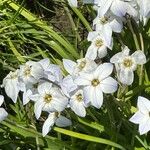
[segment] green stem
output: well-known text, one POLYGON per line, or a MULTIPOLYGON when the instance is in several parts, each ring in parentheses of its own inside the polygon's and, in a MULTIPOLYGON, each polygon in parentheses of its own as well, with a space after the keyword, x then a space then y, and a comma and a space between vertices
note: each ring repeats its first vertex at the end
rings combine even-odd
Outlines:
POLYGON ((129 28, 133 36, 133 37, 135 44, 137 50, 140 50, 140 48, 138 40, 136 35, 134 31, 132 26, 131 19, 128 19, 127 22, 129 28))

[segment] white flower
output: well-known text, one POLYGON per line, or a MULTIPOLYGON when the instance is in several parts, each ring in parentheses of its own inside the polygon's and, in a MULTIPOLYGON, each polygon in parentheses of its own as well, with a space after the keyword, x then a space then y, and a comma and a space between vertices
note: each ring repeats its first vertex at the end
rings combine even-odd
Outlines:
POLYGON ((59 85, 59 82, 61 82, 63 77, 62 74, 60 67, 57 65, 51 64, 47 69, 45 72, 45 73, 50 81, 57 82, 59 85))
POLYGON ((82 73, 76 80, 75 78, 75 83, 81 86, 83 86, 84 95, 86 102, 87 103, 91 102, 91 104, 97 108, 100 108, 103 102, 103 92, 106 93, 112 93, 116 91, 117 89, 117 81, 113 79, 113 78, 109 76, 112 73, 113 69, 113 65, 109 63, 105 63, 100 65, 99 65, 96 70, 90 73, 82 73))
POLYGON ((74 81, 71 75, 69 75, 65 77, 60 84, 62 90, 65 95, 69 97, 70 93, 76 90, 78 87, 74 82, 74 81))
POLYGON ((118 74, 118 77, 121 83, 125 84, 130 85, 132 84, 134 79, 134 75, 133 71, 135 71, 137 66, 138 65, 142 65, 146 63, 146 59, 145 54, 141 51, 140 50, 136 51, 130 56, 129 53, 130 50, 126 47, 125 47, 122 52, 120 52, 114 55, 110 60, 110 62, 115 64, 116 65, 116 69, 118 74))
POLYGON ((3 80, 2 88, 3 86, 8 97, 9 97, 14 101, 12 102, 16 103, 19 91, 20 91, 20 84, 18 80, 18 70, 17 70, 14 72, 11 71, 3 80))
POLYGON ((47 58, 40 60, 39 62, 42 66, 43 67, 45 76, 43 76, 51 81, 56 82, 58 83, 62 81, 62 75, 60 67, 57 65, 51 64, 49 59, 47 58))
POLYGON ((110 33, 108 33, 109 35, 112 31, 115 32, 119 33, 121 32, 123 27, 122 20, 119 18, 115 16, 110 12, 109 12, 104 15, 99 15, 98 13, 97 17, 93 20, 93 25, 95 25, 95 29, 100 31, 103 32, 104 32, 104 30, 110 33))
POLYGON ((78 4, 77 0, 68 0, 69 5, 72 7, 77 7, 78 5, 78 4))
POLYGON ((68 98, 62 94, 61 90, 60 89, 56 87, 52 87, 52 84, 48 82, 45 82, 41 84, 38 87, 38 94, 36 94, 32 96, 30 96, 31 100, 35 101, 34 109, 35 115, 37 119, 40 117, 42 110, 45 111, 50 112, 54 112, 58 111, 59 112, 63 111, 66 107, 68 103, 68 98))
POLYGON ((44 77, 44 70, 42 66, 39 62, 27 61, 29 62, 27 62, 23 65, 20 66, 20 77, 26 85, 28 83, 30 82, 33 83, 37 82, 35 81, 37 80, 44 77))
POLYGON ((89 32, 88 37, 88 41, 91 41, 92 42, 89 48, 88 49, 86 54, 85 57, 91 59, 91 60, 95 60, 97 57, 98 56, 100 58, 102 58, 106 56, 107 54, 107 47, 111 49, 112 47, 112 43, 111 46, 109 42, 108 44, 104 37, 100 34, 98 33, 100 32, 95 31, 93 32, 89 32))
POLYGON ((71 60, 65 59, 63 59, 63 64, 65 69, 70 75, 75 76, 79 75, 79 73, 84 72, 88 72, 95 69, 97 66, 97 65, 94 61, 87 58, 81 58, 83 59, 79 59, 78 58, 77 63, 71 60))
POLYGON ((45 136, 46 136, 51 129, 51 127, 55 124, 60 127, 64 127, 69 126, 72 124, 70 120, 56 112, 52 113, 50 113, 46 121, 44 122, 42 130, 42 135, 45 136))
POLYGON ((102 0, 104 1, 100 1, 98 5, 100 6, 99 10, 99 14, 102 16, 106 14, 109 10, 115 15, 122 18, 123 17, 127 14, 128 14, 134 17, 137 17, 138 14, 135 8, 132 7, 129 2, 125 2, 124 0, 102 0))
MULTIPOLYGON (((4 120, 8 115, 8 114, 5 109, 0 107, 0 118, 0 122, 4 120)), ((1 94, 0 96, 0 106, 2 105, 4 101, 4 98, 1 94)))
POLYGON ((150 132, 150 101, 147 99, 143 97, 140 96, 139 95, 137 104, 138 110, 130 119, 130 121, 136 124, 139 124, 139 129, 140 135, 147 133, 149 130, 150 132))
POLYGON ((69 103, 71 108, 77 115, 81 117, 85 117, 86 115, 86 109, 85 108, 86 106, 84 97, 83 90, 79 89, 79 90, 75 92, 76 93, 72 95, 70 99, 70 103, 69 103))

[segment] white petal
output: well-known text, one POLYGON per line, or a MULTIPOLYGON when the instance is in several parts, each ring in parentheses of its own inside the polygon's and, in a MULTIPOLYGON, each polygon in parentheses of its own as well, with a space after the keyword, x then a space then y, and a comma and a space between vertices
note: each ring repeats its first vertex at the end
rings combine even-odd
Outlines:
POLYGON ((0 122, 4 120, 8 115, 8 114, 5 110, 4 108, 0 108, 0 122))
POLYGON ((34 63, 33 67, 32 65, 31 73, 34 78, 38 80, 39 79, 44 77, 44 70, 41 64, 37 62, 35 63, 34 63))
POLYGON ((41 97, 39 94, 33 94, 35 95, 30 95, 29 98, 33 101, 35 102, 39 100, 41 97))
POLYGON ((0 106, 3 104, 4 100, 4 96, 2 95, 0 95, 0 106))
POLYGON ((103 27, 102 25, 101 34, 104 40, 107 47, 111 47, 112 43, 112 29, 110 25, 109 24, 110 23, 105 24, 103 27))
POLYGON ((53 100, 52 105, 58 112, 64 111, 63 110, 67 107, 68 101, 69 100, 65 97, 61 97, 63 96, 57 98, 56 96, 53 100))
POLYGON ((72 75, 75 67, 76 65, 76 63, 74 61, 66 59, 63 59, 63 64, 65 69, 68 73, 72 75))
POLYGON ((85 58, 88 58, 92 60, 95 60, 97 56, 97 48, 92 44, 91 44, 86 53, 85 58))
POLYGON ((101 2, 101 6, 99 10, 99 15, 102 16, 108 11, 112 3, 112 0, 104 0, 101 2))
POLYGON ((149 130, 150 132, 150 117, 148 120, 144 122, 139 125, 139 129, 140 135, 142 135, 148 132, 149 130))
POLYGON ((18 84, 17 86, 17 81, 13 80, 11 80, 7 82, 5 86, 5 91, 8 97, 9 97, 14 101, 12 102, 16 103, 19 91, 18 84))
POLYGON ((150 112, 150 101, 148 99, 141 96, 139 96, 138 99, 137 105, 139 110, 143 113, 146 114, 149 112, 150 112))
POLYGON ((49 93, 50 89, 51 91, 52 85, 52 84, 48 82, 45 82, 41 84, 38 86, 38 91, 41 95, 45 95, 45 93, 49 93))
POLYGON ((119 74, 119 78, 120 82, 127 85, 131 85, 132 84, 134 79, 134 75, 133 71, 125 69, 121 69, 121 70, 119 74))
POLYGON ((39 100, 35 103, 34 108, 34 112, 37 119, 39 119, 40 115, 41 116, 43 105, 44 107, 44 103, 40 100, 39 100))
POLYGON ((105 46, 101 46, 98 50, 98 57, 101 58, 105 57, 107 54, 107 47, 105 46))
POLYGON ((112 78, 113 77, 109 77, 105 79, 100 82, 100 86, 102 91, 105 93, 112 93, 116 91, 118 87, 117 81, 112 78))
POLYGON ((131 117, 129 121, 130 121, 136 124, 140 124, 142 121, 144 117, 144 114, 139 111, 137 112, 131 117))
POLYGON ((86 85, 90 85, 91 83, 91 81, 92 75, 91 75, 87 73, 80 73, 82 74, 73 81, 78 85, 84 85, 82 86, 86 85))
POLYGON ((123 57, 123 53, 121 52, 120 52, 116 54, 110 59, 111 64, 112 63, 120 63, 121 58, 123 57))
POLYGON ((139 51, 136 51, 131 55, 134 59, 137 64, 141 64, 141 65, 146 63, 146 57, 144 53, 142 51, 138 50, 139 51))
POLYGON ((107 77, 112 73, 113 69, 113 65, 110 63, 104 63, 100 65, 99 65, 95 71, 94 73, 94 77, 99 79, 101 81, 107 77))
POLYGON ((71 100, 70 103, 71 108, 77 115, 81 117, 85 117, 86 115, 86 111, 84 105, 84 103, 83 102, 79 102, 76 100, 71 100))
POLYGON ((92 95, 91 103, 94 107, 99 108, 102 106, 103 102, 103 94, 101 90, 100 86, 95 87, 97 88, 91 88, 91 91, 89 91, 93 94, 92 95))
POLYGON ((40 60, 39 62, 42 66, 44 70, 46 70, 50 64, 50 60, 47 58, 40 60))
POLYGON ((55 124, 60 127, 62 127, 71 126, 72 124, 72 123, 69 119, 65 117, 60 115, 57 119, 55 124))
POLYGON ((46 136, 51 129, 51 128, 54 124, 56 120, 56 116, 55 113, 50 113, 52 114, 49 114, 48 118, 46 120, 43 125, 42 131, 42 135, 45 136, 46 136))
POLYGON ((127 3, 124 2, 119 0, 116 0, 112 3, 111 10, 113 13, 115 15, 119 17, 121 17, 125 16, 126 12, 127 14, 127 10, 128 6, 127 3))
POLYGON ((72 76, 68 75, 68 76, 64 78, 62 83, 61 84, 61 88, 64 93, 64 94, 68 96, 69 93, 77 89, 77 86, 74 82, 72 76))
POLYGON ((92 31, 94 32, 89 32, 88 35, 87 40, 89 41, 93 41, 93 39, 97 36, 98 36, 99 33, 96 31, 92 31))
POLYGON ((90 102, 92 98, 92 95, 91 86, 87 86, 85 87, 84 87, 83 91, 84 95, 83 93, 84 97, 84 101, 87 106, 90 102))
POLYGON ((30 96, 32 95, 32 91, 30 89, 26 91, 23 93, 23 105, 26 105, 30 100, 30 96))
POLYGON ((77 7, 78 3, 77 4, 77 0, 68 0, 69 5, 72 7, 77 7))
POLYGON ((110 25, 113 31, 117 33, 120 33, 122 31, 123 25, 121 21, 119 22, 118 20, 114 19, 111 23, 110 21, 110 25))

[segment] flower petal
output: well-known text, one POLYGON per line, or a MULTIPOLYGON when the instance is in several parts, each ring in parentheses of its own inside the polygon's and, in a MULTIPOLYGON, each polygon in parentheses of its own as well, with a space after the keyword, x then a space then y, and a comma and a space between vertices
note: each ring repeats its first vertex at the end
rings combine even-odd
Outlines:
POLYGON ((117 81, 112 78, 113 77, 109 77, 105 79, 100 82, 100 86, 102 91, 105 93, 112 93, 116 91, 118 87, 117 81))
POLYGON ((86 85, 90 85, 91 83, 91 78, 94 77, 90 74, 86 73, 81 73, 80 76, 77 77, 74 81, 74 83, 78 84, 76 85, 81 85, 85 86, 86 85))
POLYGON ((56 120, 56 116, 55 113, 50 113, 48 117, 44 123, 43 126, 42 131, 42 135, 45 136, 46 136, 51 129, 51 128, 54 124, 56 120))
POLYGON ((92 44, 91 44, 86 53, 85 58, 88 58, 92 60, 95 60, 97 56, 97 48, 92 44))
POLYGON ((67 118, 61 115, 57 118, 57 119, 55 124, 60 127, 62 127, 71 126, 72 124, 71 120, 70 120, 67 118))
POLYGON ((8 115, 8 114, 4 108, 0 108, 0 122, 4 120, 8 115))
POLYGON ((144 53, 142 51, 138 50, 139 51, 136 51, 131 55, 134 59, 137 64, 141 64, 141 65, 146 63, 146 57, 144 53))
POLYGON ((102 106, 103 102, 103 94, 101 90, 100 86, 99 86, 95 88, 92 88, 90 92, 92 92, 92 96, 91 103, 94 107, 99 108, 102 106))
POLYGON ((4 96, 2 95, 0 95, 0 106, 3 104, 4 100, 4 96))
POLYGON ((94 77, 99 79, 101 81, 107 77, 112 73, 113 69, 113 65, 110 63, 104 63, 100 65, 99 65, 95 71, 94 73, 94 77))
POLYGON ((147 121, 140 123, 139 128, 140 135, 142 135, 148 132, 149 130, 150 132, 150 117, 147 121))
POLYGON ((34 112, 37 119, 39 119, 40 115, 41 116, 43 105, 44 107, 44 103, 40 100, 39 100, 35 103, 34 108, 34 112))
POLYGON ((146 114, 149 112, 150 112, 150 101, 148 99, 141 96, 139 96, 138 99, 137 105, 139 110, 143 113, 146 114))
POLYGON ((51 91, 52 85, 52 84, 48 82, 45 82, 41 84, 38 86, 38 91, 41 95, 45 95, 45 93, 49 93, 50 89, 51 91))
POLYGON ((119 73, 119 78, 120 82, 127 85, 131 85, 133 83, 134 77, 133 71, 125 69, 121 69, 121 71, 119 73))
POLYGON ((110 21, 110 25, 113 31, 117 33, 120 33, 122 30, 123 26, 122 22, 115 19, 111 22, 110 21))
POLYGON ((85 117, 86 115, 86 111, 84 105, 84 103, 83 102, 79 102, 76 100, 71 100, 70 102, 70 106, 73 111, 79 116, 81 117, 85 117))
POLYGON ((68 59, 63 59, 63 64, 65 69, 68 73, 72 75, 74 71, 74 69, 76 65, 77 64, 73 61, 68 59))
POLYGON ((136 124, 140 124, 142 121, 144 117, 144 114, 139 111, 137 112, 128 120, 136 124))

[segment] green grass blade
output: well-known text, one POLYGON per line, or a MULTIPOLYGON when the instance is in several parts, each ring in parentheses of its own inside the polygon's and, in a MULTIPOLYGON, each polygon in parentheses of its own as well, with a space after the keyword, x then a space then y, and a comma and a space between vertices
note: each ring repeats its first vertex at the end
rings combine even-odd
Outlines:
POLYGON ((124 150, 126 149, 122 146, 116 143, 106 139, 96 137, 92 136, 79 133, 75 132, 60 128, 56 127, 53 129, 58 132, 72 137, 79 138, 80 139, 89 141, 99 143, 108 145, 118 148, 122 150, 124 150))

